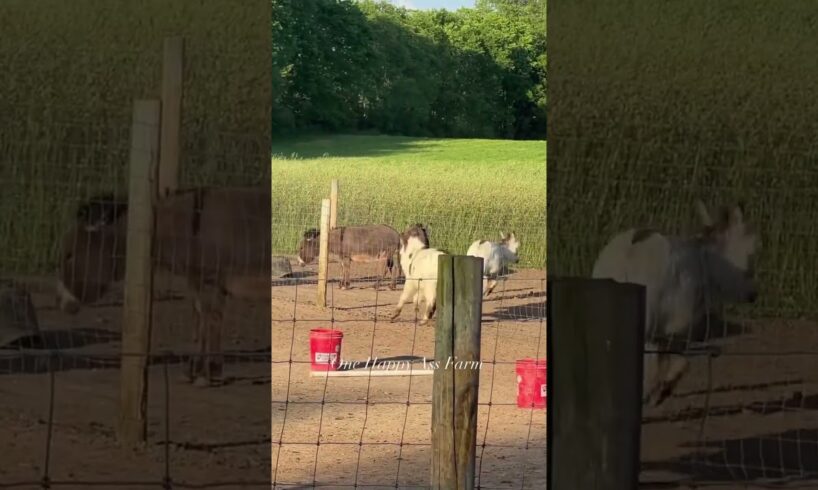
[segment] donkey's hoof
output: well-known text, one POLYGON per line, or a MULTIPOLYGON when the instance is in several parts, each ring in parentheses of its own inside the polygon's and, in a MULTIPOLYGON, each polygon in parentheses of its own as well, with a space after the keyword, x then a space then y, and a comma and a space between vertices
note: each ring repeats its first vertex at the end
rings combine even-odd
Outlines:
POLYGON ((400 312, 395 312, 397 313, 393 313, 389 318, 390 323, 391 322, 395 322, 398 318, 400 316, 400 312))
POLYGON ((209 380, 203 376, 197 376, 193 382, 193 386, 201 388, 209 387, 211 384, 209 380))

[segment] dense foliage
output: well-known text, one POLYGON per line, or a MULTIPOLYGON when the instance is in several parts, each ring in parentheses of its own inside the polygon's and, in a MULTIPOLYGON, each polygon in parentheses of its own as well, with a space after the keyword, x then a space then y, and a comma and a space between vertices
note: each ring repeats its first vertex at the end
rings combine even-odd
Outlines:
POLYGON ((546 126, 546 21, 544 0, 479 0, 473 9, 420 11, 406 10, 381 1, 365 0, 273 0, 273 91, 274 97, 273 134, 314 130, 341 131, 367 131, 414 136, 544 139, 546 126))

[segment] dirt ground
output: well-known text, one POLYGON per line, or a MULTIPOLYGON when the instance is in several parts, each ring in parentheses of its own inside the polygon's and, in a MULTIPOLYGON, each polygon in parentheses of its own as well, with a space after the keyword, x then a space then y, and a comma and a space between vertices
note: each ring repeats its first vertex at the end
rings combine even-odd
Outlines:
MULTIPOLYGON (((93 488, 123 488, 123 482, 146 482, 154 485, 131 485, 126 488, 161 488, 167 458, 170 476, 174 481, 197 485, 219 482, 253 481, 259 483, 255 488, 269 488, 269 416, 269 371, 266 362, 252 362, 251 352, 269 350, 269 310, 263 305, 230 301, 226 315, 225 350, 234 357, 226 359, 225 375, 232 378, 227 386, 202 390, 180 380, 183 367, 178 358, 164 357, 149 368, 148 444, 135 449, 119 447, 115 438, 119 409, 119 380, 118 359, 122 317, 121 290, 112 291, 99 305, 86 308, 73 317, 55 310, 53 290, 45 289, 32 293, 46 347, 58 348, 63 356, 54 363, 53 383, 47 369, 47 355, 39 366, 29 359, 25 364, 17 352, 0 350, 0 441, 4 442, 0 467, 0 488, 13 483, 40 481, 47 467, 51 482, 77 482, 60 488, 81 489, 102 481, 93 488), (48 461, 46 457, 49 420, 53 420, 48 461), (170 445, 164 445, 167 410, 170 445), (54 412, 48 415, 53 385, 54 412)), ((191 303, 183 299, 184 285, 161 276, 157 281, 153 338, 154 352, 191 353, 191 303)), ((39 484, 13 488, 42 488, 39 484)), ((237 488, 230 484, 219 488, 237 488)))
MULTIPOLYGON (((698 483, 695 488, 767 488, 773 484, 787 488, 818 488, 818 354, 813 346, 818 344, 818 325, 813 321, 765 321, 721 323, 711 337, 711 344, 720 347, 720 355, 710 358, 704 356, 690 357, 691 369, 682 380, 675 395, 664 406, 643 411, 642 440, 642 482, 653 483, 694 480, 698 483), (753 485, 739 483, 752 480, 753 485)), ((665 486, 648 485, 644 488, 668 488, 665 486)))
MULTIPOLYGON (((272 333, 273 462, 274 482, 279 488, 316 483, 327 488, 352 488, 354 484, 376 488, 428 488, 430 468, 432 376, 364 377, 310 377, 309 332, 311 328, 333 328, 343 331, 341 357, 343 361, 402 360, 415 363, 413 369, 423 369, 423 362, 434 359, 434 326, 418 326, 412 305, 405 307, 399 320, 391 324, 388 318, 399 297, 401 286, 391 292, 384 284, 378 292, 372 286, 373 266, 354 264, 352 290, 338 290, 333 283, 328 294, 329 309, 316 307, 317 292, 312 269, 293 268, 303 279, 273 288, 272 333)), ((543 488, 545 481, 545 410, 516 408, 516 359, 545 357, 544 271, 521 271, 502 284, 483 302, 482 361, 480 380, 476 470, 481 488, 543 488)), ((330 278, 337 277, 337 266, 331 263, 330 278)))
MULTIPOLYGON (((273 282, 271 307, 232 301, 228 304, 226 344, 228 385, 206 391, 182 382, 180 359, 165 356, 149 369, 148 444, 138 449, 120 448, 116 442, 119 384, 116 356, 120 349, 121 292, 115 290, 100 304, 71 317, 55 311, 52 291, 33 294, 39 320, 47 341, 63 353, 52 378, 43 364, 37 370, 14 351, 0 349, 0 439, 4 448, 0 471, 0 489, 13 483, 32 482, 15 488, 37 488, 47 466, 51 482, 75 482, 59 488, 87 488, 92 482, 109 482, 95 488, 124 488, 116 481, 145 482, 128 488, 158 488, 168 466, 172 480, 193 485, 223 484, 219 488, 242 488, 238 481, 258 481, 258 488, 268 488, 270 469, 277 488, 354 488, 424 488, 429 485, 432 377, 427 375, 392 377, 311 377, 309 371, 309 329, 335 327, 343 332, 342 360, 361 361, 368 359, 413 361, 418 368, 434 356, 434 326, 418 326, 410 304, 394 324, 387 319, 401 292, 370 287, 374 267, 356 266, 352 290, 340 291, 333 282, 328 293, 331 308, 317 308, 314 269, 294 266, 297 278, 273 282), (272 344, 272 367, 252 356, 267 352, 272 344), (170 430, 167 457, 164 443, 167 409, 170 430), (54 411, 50 416, 48 408, 53 385, 54 411), (49 419, 53 428, 47 461, 49 419)), ((713 336, 722 350, 720 356, 691 358, 691 371, 665 406, 644 411, 642 442, 642 488, 770 488, 764 482, 786 488, 818 488, 818 364, 813 347, 818 339, 818 326, 812 320, 742 322, 713 336)), ((542 271, 519 271, 484 301, 476 467, 480 488, 543 488, 545 477, 546 411, 516 408, 515 360, 527 357, 545 358, 545 297, 542 271)), ((159 279, 154 332, 155 351, 184 352, 193 348, 190 338, 190 303, 183 299, 184 285, 159 279)), ((329 277, 337 278, 337 264, 332 263, 329 277)))

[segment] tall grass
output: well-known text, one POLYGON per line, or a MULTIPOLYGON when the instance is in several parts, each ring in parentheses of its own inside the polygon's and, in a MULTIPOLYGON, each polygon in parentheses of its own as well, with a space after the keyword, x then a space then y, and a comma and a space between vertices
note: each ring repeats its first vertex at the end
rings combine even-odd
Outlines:
POLYGON ((818 60, 811 40, 818 35, 815 4, 799 0, 771 8, 761 1, 677 2, 638 0, 626 3, 599 4, 591 15, 579 5, 556 5, 551 17, 560 19, 549 31, 550 106, 549 229, 549 272, 560 275, 589 275, 596 254, 613 233, 629 226, 657 227, 672 233, 689 233, 697 223, 692 201, 700 197, 713 206, 744 200, 748 218, 761 233, 762 249, 758 264, 761 302, 751 313, 778 316, 798 315, 818 310, 818 282, 814 273, 818 266, 818 214, 810 203, 818 202, 818 159, 813 144, 818 138, 818 104, 814 81, 818 72, 818 60))
POLYGON ((0 204, 0 269, 5 273, 32 274, 53 271, 59 238, 77 203, 99 192, 125 192, 133 100, 160 97, 163 41, 166 36, 183 36, 185 48, 181 165, 182 185, 266 181, 268 174, 271 92, 269 3, 259 0, 238 4, 230 0, 168 2, 161 0, 6 0, 0 3, 0 204))
POLYGON ((418 222, 428 225, 433 246, 443 248, 452 253, 464 254, 472 241, 479 239, 499 240, 500 231, 515 231, 522 243, 520 253, 522 267, 543 267, 545 262, 545 201, 546 145, 544 141, 463 140, 425 139, 381 136, 318 136, 274 143, 272 164, 273 218, 272 236, 274 253, 294 254, 299 240, 306 228, 319 227, 321 198, 329 197, 331 179, 339 179, 338 225, 385 223, 402 232, 408 225, 418 222))

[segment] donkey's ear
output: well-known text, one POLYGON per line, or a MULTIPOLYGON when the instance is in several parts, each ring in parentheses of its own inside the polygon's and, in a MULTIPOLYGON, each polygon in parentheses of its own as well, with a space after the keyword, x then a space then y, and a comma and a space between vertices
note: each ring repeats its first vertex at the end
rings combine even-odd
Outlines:
POLYGON ((697 199, 695 202, 697 212, 702 223, 703 227, 711 227, 714 225, 713 220, 707 208, 701 199, 697 199))
POLYGON ((501 230, 500 235, 500 236, 502 240, 506 240, 507 239, 507 235, 503 232, 501 230))
POLYGON ((744 211, 744 205, 741 201, 737 205, 733 206, 730 210, 728 223, 731 225, 737 225, 743 223, 744 211))

